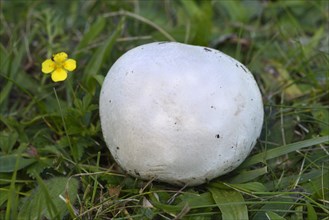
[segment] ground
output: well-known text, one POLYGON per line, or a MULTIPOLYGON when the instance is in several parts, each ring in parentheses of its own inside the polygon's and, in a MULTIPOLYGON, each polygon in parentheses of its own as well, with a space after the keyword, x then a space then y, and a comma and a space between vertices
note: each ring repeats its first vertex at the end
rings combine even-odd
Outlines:
POLYGON ((328 38, 329 2, 324 0, 313 1, 301 0, 272 1, 268 0, 220 0, 206 1, 180 0, 176 1, 114 0, 93 1, 89 0, 56 1, 28 0, 1 0, 0 51, 0 219, 208 219, 328 219, 329 211, 329 135, 329 51, 328 38), (112 64, 125 52, 134 47, 154 41, 174 41, 213 48, 222 51, 243 63, 253 74, 261 90, 265 111, 262 133, 254 149, 243 164, 228 174, 196 187, 178 187, 152 181, 143 181, 126 175, 115 163, 106 147, 101 131, 98 110, 99 92, 105 76, 112 64), (76 60, 76 69, 69 72, 66 80, 54 83, 49 74, 42 73, 42 62, 60 52, 66 52, 69 58, 76 60))

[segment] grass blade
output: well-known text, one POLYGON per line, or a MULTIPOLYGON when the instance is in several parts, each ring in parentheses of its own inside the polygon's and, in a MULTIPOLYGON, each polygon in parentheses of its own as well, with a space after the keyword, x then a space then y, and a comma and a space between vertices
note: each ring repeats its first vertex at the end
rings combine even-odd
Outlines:
POLYGON ((307 219, 311 219, 316 220, 318 219, 317 216, 316 212, 312 205, 310 203, 306 203, 307 209, 307 219))
POLYGON ((262 183, 258 182, 247 182, 249 183, 237 184, 224 184, 232 188, 237 189, 240 191, 251 192, 265 192, 269 191, 267 189, 262 183))
POLYGON ((284 220, 286 219, 282 217, 275 213, 276 212, 268 211, 270 212, 266 212, 266 217, 270 220, 284 220))
POLYGON ((11 154, 13 155, 6 155, 0 156, 0 173, 8 173, 12 172, 16 170, 20 170, 27 167, 28 166, 37 161, 34 159, 28 159, 24 158, 20 155, 16 154, 11 154))
POLYGON ((255 155, 247 159, 241 166, 243 168, 248 167, 255 164, 260 162, 264 162, 267 160, 275 158, 295 151, 304 148, 323 143, 328 142, 329 142, 329 136, 321 136, 323 137, 318 137, 298 142, 279 147, 255 155))
POLYGON ((87 46, 90 43, 99 35, 104 28, 106 24, 105 18, 103 17, 99 17, 96 21, 90 28, 88 32, 86 33, 85 34, 77 47, 78 50, 80 50, 87 46))
POLYGON ((258 177, 263 175, 267 173, 267 168, 266 166, 261 168, 253 170, 243 171, 229 180, 230 183, 243 183, 248 182, 257 178, 258 177))
POLYGON ((239 219, 245 219, 245 220, 249 219, 248 216, 248 210, 243 197, 240 192, 233 190, 225 189, 221 189, 214 187, 210 187, 208 188, 211 193, 213 198, 216 203, 222 214, 222 219, 224 220, 239 219))
POLYGON ((106 60, 106 59, 109 55, 115 43, 117 38, 118 38, 124 25, 124 20, 126 19, 122 19, 118 25, 116 30, 114 32, 101 47, 98 48, 91 59, 91 60, 86 67, 84 73, 84 80, 82 80, 86 83, 87 87, 92 94, 94 94, 95 86, 91 82, 95 75, 96 77, 102 65, 106 60))
POLYGON ((272 198, 267 202, 265 204, 265 199, 264 201, 265 205, 263 205, 253 218, 253 220, 275 219, 279 220, 284 219, 283 217, 286 213, 290 211, 294 205, 295 201, 293 196, 291 195, 281 195, 272 198))
POLYGON ((65 177, 55 177, 49 180, 44 181, 38 176, 37 177, 39 185, 33 192, 30 197, 27 197, 24 201, 18 216, 18 219, 22 219, 28 217, 31 219, 35 219, 39 217, 50 219, 62 219, 68 213, 67 208, 66 202, 73 204, 76 198, 77 193, 78 189, 78 181, 72 178, 72 179, 65 177), (64 201, 60 199, 59 195, 64 195, 68 201, 64 202, 64 201))

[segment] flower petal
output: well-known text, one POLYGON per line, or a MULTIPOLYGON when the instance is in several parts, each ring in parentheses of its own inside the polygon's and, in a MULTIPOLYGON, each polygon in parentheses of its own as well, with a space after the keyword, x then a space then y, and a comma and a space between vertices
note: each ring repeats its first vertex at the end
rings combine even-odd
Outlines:
POLYGON ((46 74, 47 74, 55 70, 55 62, 50 59, 45 60, 42 64, 42 72, 46 74))
POLYGON ((64 52, 61 52, 53 55, 53 60, 58 63, 62 63, 63 62, 67 59, 68 55, 64 52))
POLYGON ((52 73, 51 77, 54 82, 63 81, 67 78, 67 72, 62 68, 58 68, 52 73))
POLYGON ((63 65, 64 68, 69 71, 72 71, 76 69, 76 61, 73 59, 69 59, 65 61, 63 65))

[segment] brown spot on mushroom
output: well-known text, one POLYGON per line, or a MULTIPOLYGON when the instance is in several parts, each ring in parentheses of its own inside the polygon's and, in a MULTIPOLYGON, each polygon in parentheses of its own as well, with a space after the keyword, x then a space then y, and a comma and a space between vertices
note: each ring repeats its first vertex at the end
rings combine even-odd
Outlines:
POLYGON ((212 51, 208 48, 204 48, 205 51, 210 52, 212 51))
POLYGON ((140 176, 140 174, 135 168, 134 171, 135 175, 140 176))
POLYGON ((244 108, 244 104, 239 104, 241 105, 238 105, 236 112, 234 114, 235 116, 239 114, 242 110, 244 108))
POLYGON ((247 71, 244 67, 244 66, 240 64, 240 66, 244 71, 245 72, 247 73, 247 71))
POLYGON ((236 116, 245 108, 245 100, 244 100, 242 95, 240 94, 238 94, 234 99, 234 100, 237 104, 237 107, 234 113, 235 117, 236 116))
POLYGON ((224 171, 228 171, 233 169, 233 166, 230 166, 226 168, 225 167, 224 171))
POLYGON ((217 133, 215 137, 219 139, 220 137, 219 133, 218 135, 217 133))

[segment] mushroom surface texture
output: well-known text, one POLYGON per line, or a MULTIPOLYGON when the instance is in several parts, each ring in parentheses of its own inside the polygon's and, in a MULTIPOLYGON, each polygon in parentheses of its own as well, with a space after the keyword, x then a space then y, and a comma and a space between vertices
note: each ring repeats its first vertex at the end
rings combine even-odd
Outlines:
POLYGON ((171 184, 192 186, 204 183, 214 178, 227 173, 239 166, 245 159, 253 148, 262 129, 264 110, 260 91, 254 78, 250 72, 243 64, 219 51, 209 48, 173 42, 156 42, 136 47, 123 54, 113 65, 109 71, 102 86, 100 97, 100 117, 102 130, 105 141, 113 157, 122 168, 133 176, 147 180, 153 179, 171 184))

